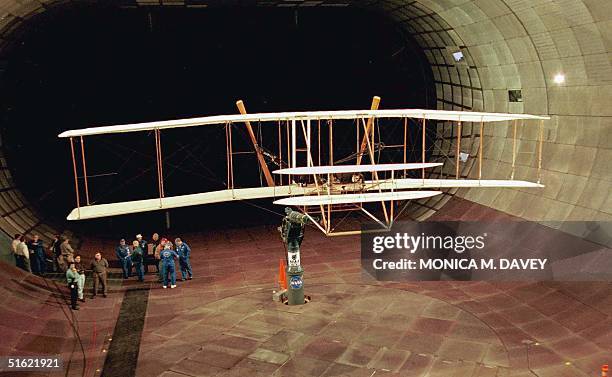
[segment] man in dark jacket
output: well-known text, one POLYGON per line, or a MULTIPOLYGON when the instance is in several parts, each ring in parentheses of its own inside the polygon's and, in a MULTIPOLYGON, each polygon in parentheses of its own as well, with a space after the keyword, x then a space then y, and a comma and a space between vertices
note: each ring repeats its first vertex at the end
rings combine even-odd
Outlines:
POLYGON ((143 270, 144 254, 143 249, 141 248, 138 240, 134 240, 132 249, 131 260, 136 271, 137 277, 140 282, 144 281, 144 268, 143 270))
POLYGON ((132 263, 131 262, 131 252, 130 248, 126 243, 125 239, 121 239, 119 244, 116 249, 116 255, 119 260, 123 273, 123 278, 126 279, 131 276, 132 263))
POLYGON ((81 256, 77 254, 74 258, 74 261, 75 267, 79 275, 77 280, 78 296, 79 301, 84 302, 84 296, 85 274, 85 268, 83 264, 81 262, 81 256))
POLYGON ((191 250, 189 246, 179 238, 175 238, 176 251, 179 256, 179 262, 181 273, 182 281, 185 281, 187 277, 190 281, 192 278, 192 270, 190 262, 190 256, 191 250))
POLYGON ((106 259, 102 258, 101 253, 95 253, 94 259, 90 265, 90 269, 92 270, 93 280, 93 291, 92 300, 97 295, 99 282, 102 284, 103 292, 103 297, 107 297, 107 273, 108 263, 106 259))
POLYGON ((55 234, 54 239, 49 249, 49 250, 52 256, 53 254, 53 264, 54 272, 58 272, 61 271, 60 261, 61 257, 61 237, 60 235, 56 235, 55 234))
POLYGON ((149 255, 149 248, 148 243, 143 237, 141 234, 137 234, 136 239, 139 243, 139 245, 143 252, 143 273, 147 273, 148 271, 148 266, 153 263, 150 261, 154 259, 153 254, 149 255))
POLYGON ((30 251, 31 256, 32 268, 34 274, 43 275, 46 271, 46 257, 45 257, 43 241, 39 237, 36 233, 30 243, 29 241, 28 247, 30 251))

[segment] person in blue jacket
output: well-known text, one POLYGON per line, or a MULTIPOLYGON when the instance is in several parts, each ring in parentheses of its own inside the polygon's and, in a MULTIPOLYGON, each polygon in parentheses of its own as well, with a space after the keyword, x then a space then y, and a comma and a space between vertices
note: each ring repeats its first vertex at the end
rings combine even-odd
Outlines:
POLYGON ((175 263, 174 258, 180 258, 176 251, 172 250, 172 243, 168 241, 164 245, 164 249, 160 253, 160 258, 162 266, 163 288, 167 288, 168 278, 168 272, 171 276, 171 284, 170 288, 176 288, 176 278, 175 263))
POLYGON ((130 248, 126 243, 125 239, 121 239, 119 244, 116 249, 116 255, 121 265, 123 273, 123 278, 126 279, 130 277, 132 268, 131 257, 131 252, 130 248))
POLYGON ((179 257, 179 263, 182 277, 182 281, 186 281, 187 276, 190 281, 192 278, 192 270, 190 262, 190 256, 191 250, 189 246, 179 238, 175 238, 176 251, 179 257))

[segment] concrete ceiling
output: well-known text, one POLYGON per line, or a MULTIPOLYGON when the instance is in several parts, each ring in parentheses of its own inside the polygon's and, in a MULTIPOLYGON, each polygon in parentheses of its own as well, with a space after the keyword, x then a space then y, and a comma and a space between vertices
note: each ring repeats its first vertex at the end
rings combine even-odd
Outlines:
MULTIPOLYGON (((553 118, 544 125, 542 181, 547 187, 543 189, 463 189, 454 193, 475 202, 530 220, 585 220, 612 221, 612 112, 612 0, 388 0, 366 1, 158 1, 150 1, 120 2, 124 6, 175 6, 202 7, 214 4, 280 6, 357 6, 381 13, 395 22, 398 28, 413 38, 425 52, 434 73, 439 109, 546 114, 553 118), (510 102, 508 91, 521 89, 523 102, 510 102), (552 80, 557 73, 565 74, 566 82, 558 85, 552 80), (461 50, 466 60, 456 63, 452 53, 461 50)), ((53 231, 28 204, 16 188, 4 158, 0 158, 0 228, 8 233, 33 232, 48 234, 53 231)), ((19 39, 20 27, 33 16, 63 1, 0 0, 0 55, 19 39)), ((485 127, 483 178, 509 178, 511 167, 511 127, 491 127, 485 127)), ((520 125, 516 179, 537 180, 537 160, 535 152, 537 124, 520 125)), ((473 161, 478 149, 479 125, 464 124, 462 150, 472 156, 462 168, 462 176, 477 177, 473 161)), ((436 154, 454 154, 455 125, 439 124, 436 154)), ((446 199, 423 202, 413 213, 414 218, 425 218, 442 207, 446 199)))

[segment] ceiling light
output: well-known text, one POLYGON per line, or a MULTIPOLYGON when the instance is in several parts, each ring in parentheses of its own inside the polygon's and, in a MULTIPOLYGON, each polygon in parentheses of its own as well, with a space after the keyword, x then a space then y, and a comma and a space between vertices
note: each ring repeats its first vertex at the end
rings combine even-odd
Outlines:
POLYGON ((559 73, 555 75, 553 81, 557 84, 563 84, 565 81, 565 75, 561 73, 559 73))
POLYGON ((455 61, 458 62, 462 61, 464 58, 464 56, 462 52, 461 51, 457 51, 452 54, 455 61))

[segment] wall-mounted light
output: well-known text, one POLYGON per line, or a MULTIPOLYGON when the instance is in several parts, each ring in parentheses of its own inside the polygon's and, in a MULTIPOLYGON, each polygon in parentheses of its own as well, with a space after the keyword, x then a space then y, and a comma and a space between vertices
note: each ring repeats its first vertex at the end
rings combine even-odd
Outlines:
POLYGON ((565 75, 561 73, 557 73, 554 77, 553 79, 554 83, 559 85, 564 83, 565 81, 565 75))

